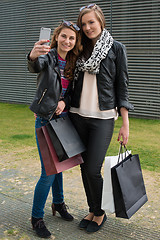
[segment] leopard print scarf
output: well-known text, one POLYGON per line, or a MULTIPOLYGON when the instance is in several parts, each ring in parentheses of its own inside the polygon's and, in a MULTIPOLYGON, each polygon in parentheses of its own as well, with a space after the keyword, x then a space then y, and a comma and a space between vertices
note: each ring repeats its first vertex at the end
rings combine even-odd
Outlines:
POLYGON ((102 60, 106 58, 107 54, 113 43, 113 39, 109 32, 105 29, 104 29, 100 37, 97 41, 95 45, 91 55, 89 59, 85 61, 84 59, 79 58, 76 63, 75 76, 74 80, 77 80, 79 70, 85 72, 86 71, 90 73, 91 74, 95 74, 99 73, 100 64, 102 60))

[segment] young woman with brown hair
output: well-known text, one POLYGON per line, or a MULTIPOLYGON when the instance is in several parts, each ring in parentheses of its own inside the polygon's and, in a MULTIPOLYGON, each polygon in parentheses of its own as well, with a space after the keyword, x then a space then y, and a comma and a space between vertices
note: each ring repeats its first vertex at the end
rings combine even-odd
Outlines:
POLYGON ((124 45, 117 41, 115 41, 105 27, 105 19, 101 8, 95 4, 81 7, 77 23, 81 30, 83 50, 78 59, 76 64, 74 84, 74 89, 71 103, 70 116, 82 140, 86 147, 86 151, 82 155, 84 162, 81 166, 81 174, 89 208, 89 212, 85 218, 80 222, 79 227, 88 231, 86 232, 95 232, 99 230, 107 219, 105 212, 101 207, 103 180, 101 173, 101 169, 104 158, 112 137, 114 126, 114 122, 118 115, 118 111, 121 114, 123 122, 118 135, 118 142, 122 137, 123 144, 127 144, 129 135, 129 127, 128 110, 133 109, 133 107, 128 101, 128 80, 127 59, 124 45))
MULTIPOLYGON (((70 98, 69 92, 72 85, 73 75, 76 60, 81 48, 81 43, 79 33, 79 27, 71 22, 63 21, 54 31, 50 47, 49 45, 44 45, 48 40, 43 40, 36 42, 32 50, 28 55, 28 70, 33 73, 38 73, 36 94, 30 108, 36 115, 36 120, 35 127, 38 128, 48 123, 48 120, 53 119, 54 114, 59 115, 59 117, 65 116, 67 113, 69 108, 70 98)), ((41 175, 35 189, 33 202, 31 223, 38 236, 45 238, 49 237, 51 234, 48 229, 47 229, 43 220, 44 212, 44 208, 51 186, 53 198, 52 203, 52 211, 54 216, 57 210, 62 218, 69 221, 73 220, 73 217, 68 213, 64 202, 62 173, 48 176, 47 177, 37 139, 36 135, 37 145, 41 162, 41 175)))

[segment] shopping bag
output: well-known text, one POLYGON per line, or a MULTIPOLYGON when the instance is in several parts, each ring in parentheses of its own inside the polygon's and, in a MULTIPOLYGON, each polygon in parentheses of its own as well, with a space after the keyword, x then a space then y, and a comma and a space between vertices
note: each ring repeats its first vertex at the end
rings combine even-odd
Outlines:
POLYGON ((118 162, 118 158, 123 160, 125 156, 129 156, 127 155, 131 154, 131 151, 126 150, 128 151, 125 153, 120 153, 121 149, 120 148, 118 155, 114 156, 109 156, 105 157, 104 166, 104 179, 103 183, 102 198, 102 209, 105 210, 106 213, 110 214, 115 212, 114 200, 113 195, 112 183, 111 174, 111 168, 117 164, 118 162))
POLYGON ((80 164, 83 163, 83 160, 80 154, 78 154, 72 157, 67 159, 64 161, 60 162, 58 158, 55 150, 50 137, 47 130, 46 126, 42 126, 44 127, 38 128, 36 130, 37 136, 41 154, 42 156, 43 162, 47 176, 49 175, 56 174, 71 168, 80 164))
POLYGON ((125 158, 125 159, 113 167, 111 169, 113 192, 115 208, 116 217, 125 218, 129 219, 134 213, 135 213, 148 201, 146 192, 143 178, 140 163, 139 156, 138 154, 134 155, 130 155, 126 157, 125 158))
POLYGON ((85 151, 85 149, 84 145, 81 140, 76 130, 68 116, 65 117, 57 118, 53 120, 50 121, 46 126, 51 139, 55 150, 58 157, 59 161, 64 161, 64 160, 72 157, 85 151))

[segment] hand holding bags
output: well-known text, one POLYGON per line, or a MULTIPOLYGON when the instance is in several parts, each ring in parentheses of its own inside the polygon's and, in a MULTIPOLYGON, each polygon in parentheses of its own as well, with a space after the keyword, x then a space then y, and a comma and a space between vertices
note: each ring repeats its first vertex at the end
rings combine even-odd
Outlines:
POLYGON ((112 182, 114 199, 116 217, 127 218, 129 219, 132 215, 138 211, 138 209, 142 207, 147 201, 147 197, 145 188, 141 169, 140 162, 138 154, 134 155, 130 155, 126 157, 119 163, 111 169, 112 182))
MULTIPOLYGON (((38 142, 40 147, 40 151, 42 156, 43 161, 47 176, 48 175, 50 175, 58 173, 63 171, 80 164, 83 163, 82 157, 79 153, 85 150, 85 149, 78 135, 78 138, 76 138, 78 134, 74 134, 70 132, 75 132, 74 126, 71 123, 68 128, 71 130, 67 131, 62 132, 60 131, 61 129, 63 131, 63 126, 59 131, 60 132, 61 132, 59 139, 57 135, 56 136, 59 140, 59 142, 60 150, 63 155, 63 152, 67 158, 68 155, 68 159, 64 158, 67 160, 60 162, 58 158, 57 153, 54 147, 46 126, 36 129, 37 136, 38 138, 38 142), (61 139, 65 136, 66 141, 67 142, 63 141, 65 150, 61 144, 61 139), (75 140, 76 150, 75 152, 74 146, 74 142, 75 140), (72 145, 70 145, 70 144, 70 139, 72 143, 72 145), (76 146, 80 146, 79 148, 76 146), (68 134, 67 135, 67 136, 64 135, 68 134), (76 142, 79 141, 79 143, 76 142), (69 156, 73 155, 72 156, 72 157, 69 156)), ((64 126, 67 128, 67 125, 64 126)))

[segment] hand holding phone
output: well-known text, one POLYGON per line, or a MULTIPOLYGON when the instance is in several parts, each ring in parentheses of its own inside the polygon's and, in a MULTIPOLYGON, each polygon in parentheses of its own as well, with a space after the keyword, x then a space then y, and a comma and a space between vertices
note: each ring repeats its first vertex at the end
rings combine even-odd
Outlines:
MULTIPOLYGON (((39 40, 50 40, 51 30, 52 29, 48 28, 41 27, 40 32, 39 40)), ((43 45, 49 45, 49 42, 45 42, 47 43, 43 43, 43 45)))
POLYGON ((33 48, 30 53, 29 58, 32 61, 36 61, 36 60, 40 55, 44 55, 47 54, 50 50, 50 42, 49 44, 50 38, 51 30, 50 28, 46 28, 42 27, 40 31, 39 41, 35 43, 33 48))

